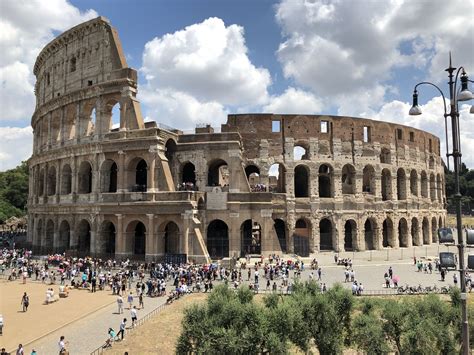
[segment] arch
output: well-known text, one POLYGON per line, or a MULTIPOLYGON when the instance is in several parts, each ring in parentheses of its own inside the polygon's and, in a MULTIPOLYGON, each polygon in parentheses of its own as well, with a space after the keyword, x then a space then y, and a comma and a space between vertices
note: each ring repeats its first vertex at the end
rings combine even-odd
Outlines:
POLYGON ((393 228, 393 223, 391 219, 387 217, 384 221, 383 223, 382 238, 382 246, 384 247, 395 246, 392 244, 394 231, 393 228))
POLYGON ((187 184, 192 186, 196 186, 196 179, 195 166, 194 164, 190 162, 186 162, 182 167, 182 181, 185 185, 187 184))
POLYGON ((323 164, 319 167, 318 174, 318 183, 319 197, 326 198, 332 197, 333 195, 332 179, 333 171, 332 167, 328 164, 323 164))
POLYGON ((277 235, 280 247, 282 252, 285 253, 287 252, 287 230, 285 222, 281 219, 275 219, 274 222, 274 228, 277 235))
POLYGON ((391 164, 391 154, 390 149, 386 148, 382 148, 381 150, 380 157, 380 163, 385 164, 391 164))
POLYGON ((56 169, 54 166, 50 166, 48 169, 47 186, 47 195, 50 196, 55 195, 56 193, 56 169))
POLYGON ((325 218, 320 221, 319 225, 320 235, 320 250, 333 250, 333 228, 332 221, 327 218, 325 218))
POLYGON ((210 257, 214 259, 220 259, 229 256, 229 233, 227 224, 221 220, 215 219, 209 223, 207 230, 207 247, 210 257))
POLYGON ((174 222, 170 221, 172 222, 167 222, 164 228, 164 250, 166 254, 176 254, 180 253, 180 233, 178 225, 174 222))
POLYGON ((365 192, 370 194, 375 195, 376 187, 376 176, 374 167, 371 165, 366 165, 363 170, 363 192, 365 192))
POLYGON ((101 192, 110 193, 117 192, 117 175, 118 169, 117 165, 114 160, 108 159, 102 163, 100 171, 100 178, 101 192))
POLYGON ((355 194, 356 192, 356 171, 353 165, 349 164, 347 164, 343 166, 342 171, 341 181, 342 185, 342 193, 345 194, 355 194))
POLYGON ((43 220, 39 219, 37 220, 35 220, 36 230, 36 232, 34 244, 35 247, 41 247, 42 240, 43 236, 43 220))
POLYGON ((406 185, 406 174, 404 169, 400 167, 397 171, 397 199, 400 200, 406 200, 407 196, 406 185))
POLYGON ((128 169, 128 179, 130 186, 130 190, 133 192, 146 192, 147 190, 148 168, 148 164, 144 159, 140 157, 136 157, 129 162, 128 169))
POLYGON ((303 218, 301 218, 296 221, 295 226, 293 238, 294 249, 294 253, 300 256, 309 256, 310 249, 309 246, 309 240, 311 237, 311 224, 303 218))
POLYGON ((426 198, 428 198, 428 180, 427 173, 424 171, 422 171, 421 174, 421 197, 426 198))
POLYGON ((61 177, 61 187, 60 191, 61 195, 64 195, 71 194, 72 190, 72 172, 71 168, 69 164, 65 164, 62 168, 61 177))
POLYGON ((260 170, 257 166, 253 165, 249 165, 245 167, 245 172, 251 191, 261 191, 266 189, 266 186, 263 190, 263 186, 260 183, 260 170))
POLYGON ((57 252, 62 253, 69 249, 70 249, 70 230, 71 230, 69 222, 67 220, 63 220, 60 224, 59 229, 59 236, 57 248, 57 252))
POLYGON ((436 190, 437 198, 438 202, 442 203, 442 197, 443 191, 442 187, 441 178, 440 174, 437 174, 436 177, 436 190))
POLYGON ((127 237, 126 248, 128 253, 141 257, 145 255, 146 251, 146 227, 141 221, 135 220, 129 223, 126 230, 127 237))
POLYGON ((46 225, 44 239, 42 244, 43 248, 43 252, 53 252, 54 242, 54 222, 50 219, 48 219, 46 225))
POLYGON ((221 159, 216 159, 209 163, 208 168, 208 186, 225 186, 229 184, 229 175, 228 166, 227 162, 221 159))
POLYGON ((86 254, 90 253, 91 241, 91 228, 90 224, 87 220, 83 219, 84 220, 81 220, 77 226, 77 242, 78 240, 77 250, 82 254, 86 254))
POLYGON ((116 247, 116 229, 114 223, 108 220, 102 222, 99 230, 99 234, 97 244, 97 249, 98 253, 103 254, 114 255, 116 247))
POLYGON ((103 122, 103 128, 104 126, 107 132, 115 131, 119 131, 121 126, 121 118, 120 120, 121 106, 119 100, 116 98, 111 98, 104 104, 101 118, 103 122))
POLYGON ((432 202, 436 201, 436 189, 435 180, 435 176, 434 174, 430 174, 430 198, 432 202))
POLYGON ((177 145, 175 141, 176 140, 169 138, 171 139, 168 139, 165 145, 165 155, 168 160, 169 165, 171 166, 174 159, 175 154, 177 149, 177 145))
POLYGON ((412 244, 415 245, 421 245, 421 239, 419 235, 420 229, 419 231, 419 226, 418 219, 415 217, 413 217, 411 221, 411 234, 412 244))
POLYGON ((433 243, 438 242, 438 225, 436 217, 432 217, 431 224, 432 241, 433 243))
POLYGON ((252 221, 252 219, 247 219, 242 223, 240 228, 241 232, 241 256, 244 256, 248 254, 254 254, 261 255, 262 228, 258 222, 252 221))
POLYGON ((309 168, 303 165, 299 165, 295 167, 294 172, 294 188, 295 196, 296 198, 309 197, 309 168))
POLYGON ((308 154, 308 149, 304 145, 298 144, 294 146, 293 151, 293 160, 297 161, 301 160, 305 160, 309 159, 308 154))
POLYGON ((381 186, 382 198, 383 201, 391 200, 392 198, 392 184, 391 173, 389 169, 383 169, 382 172, 381 186))
POLYGON ((348 220, 345 222, 344 231, 344 247, 345 251, 351 251, 356 249, 357 233, 357 223, 353 220, 348 220))
POLYGON ((286 169, 284 165, 280 163, 276 163, 272 165, 271 165, 269 169, 269 189, 271 192, 280 193, 284 193, 286 192, 286 188, 285 177, 286 169))
POLYGON ((374 250, 376 245, 375 240, 375 234, 376 224, 375 220, 371 218, 367 218, 364 224, 364 234, 365 250, 374 250))
POLYGON ((431 244, 430 231, 429 225, 429 221, 427 217, 424 217, 422 223, 422 227, 423 243, 426 244, 431 244))
POLYGON ((407 222, 405 218, 401 218, 399 221, 398 230, 399 247, 407 247, 408 245, 408 226, 407 222))
POLYGON ((412 169, 410 173, 410 192, 412 196, 418 196, 418 175, 416 170, 414 169, 412 169))
POLYGON ((44 196, 45 191, 44 187, 45 173, 45 168, 41 169, 39 173, 38 190, 38 196, 44 196))
POLYGON ((93 177, 92 172, 92 168, 91 164, 87 161, 82 161, 84 162, 81 162, 78 174, 78 193, 81 194, 87 194, 92 192, 92 181, 93 177))

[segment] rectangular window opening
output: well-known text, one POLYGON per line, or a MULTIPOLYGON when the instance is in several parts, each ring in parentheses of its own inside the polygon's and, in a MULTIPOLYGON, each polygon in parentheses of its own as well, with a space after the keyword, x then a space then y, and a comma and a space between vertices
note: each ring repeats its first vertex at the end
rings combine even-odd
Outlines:
POLYGON ((281 122, 279 121, 272 121, 272 131, 273 133, 277 133, 281 131, 281 122))
POLYGON ((432 153, 432 141, 433 140, 429 139, 429 152, 432 153))
POLYGON ((320 124, 320 132, 323 133, 328 133, 329 129, 329 122, 327 121, 321 121, 320 124))
POLYGON ((92 80, 88 80, 88 86, 92 86, 93 85, 93 81, 92 80))
POLYGON ((414 142, 414 132, 410 132, 410 142, 414 142))
POLYGON ((403 138, 403 133, 402 129, 398 128, 397 131, 397 138, 398 140, 402 140, 403 138))
POLYGON ((363 141, 366 143, 371 141, 371 131, 369 126, 364 126, 363 129, 363 141))

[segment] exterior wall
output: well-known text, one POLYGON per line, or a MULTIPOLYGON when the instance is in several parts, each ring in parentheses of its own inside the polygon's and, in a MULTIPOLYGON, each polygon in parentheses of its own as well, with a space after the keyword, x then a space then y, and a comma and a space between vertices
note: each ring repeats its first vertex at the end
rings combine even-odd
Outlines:
POLYGON ((158 260, 169 254, 185 254, 194 261, 208 261, 213 257, 237 257, 248 252, 258 254, 289 252, 305 255, 322 250, 359 250, 407 247, 437 242, 436 229, 445 223, 444 171, 439 151, 439 139, 431 134, 406 126, 351 117, 264 114, 230 115, 218 134, 209 127, 199 127, 193 135, 152 123, 144 124, 136 97, 136 71, 127 67, 116 32, 104 18, 98 18, 77 26, 61 35, 43 49, 35 64, 37 108, 32 118, 34 133, 34 151, 30 161, 29 240, 39 252, 66 251, 73 253, 158 260), (120 106, 118 127, 112 127, 112 107, 120 106), (70 69, 74 57, 75 71, 70 69))

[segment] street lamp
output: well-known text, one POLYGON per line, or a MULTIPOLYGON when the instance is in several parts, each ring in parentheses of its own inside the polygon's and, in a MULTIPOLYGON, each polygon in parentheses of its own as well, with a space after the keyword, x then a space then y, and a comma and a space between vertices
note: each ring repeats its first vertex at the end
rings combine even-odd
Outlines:
MULTIPOLYGON (((415 85, 413 96, 413 105, 409 111, 409 115, 422 115, 421 109, 418 105, 418 98, 417 87, 424 84, 430 85, 436 88, 441 94, 443 99, 445 124, 447 157, 449 170, 449 157, 452 156, 454 161, 455 191, 454 197, 456 206, 456 216, 458 240, 459 265, 461 292, 462 330, 462 354, 469 355, 469 334, 467 312, 467 301, 464 260, 464 245, 462 229, 461 198, 459 179, 459 173, 461 165, 460 132, 458 102, 471 100, 473 95, 468 88, 468 77, 463 67, 457 68, 452 67, 451 58, 451 53, 449 59, 449 67, 445 70, 448 72, 449 82, 450 109, 448 114, 446 105, 445 96, 440 88, 435 84, 428 82, 421 82, 415 85), (453 149, 449 154, 447 117, 451 117, 452 139, 453 149), (457 93, 457 85, 459 77, 461 84, 461 89, 457 93)), ((473 113, 472 107, 470 112, 473 113)))

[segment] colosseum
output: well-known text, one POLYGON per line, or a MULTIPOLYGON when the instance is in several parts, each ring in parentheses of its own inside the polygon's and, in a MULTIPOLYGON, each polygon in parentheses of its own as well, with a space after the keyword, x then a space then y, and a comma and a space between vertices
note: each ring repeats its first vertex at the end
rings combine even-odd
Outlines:
POLYGON ((289 253, 303 256, 324 251, 358 251, 407 247, 437 242, 437 228, 445 224, 444 170, 438 138, 426 132, 402 125, 359 118, 322 115, 266 114, 231 114, 218 130, 203 124, 190 134, 152 121, 144 122, 137 97, 137 71, 128 67, 117 33, 106 18, 98 17, 66 31, 51 42, 41 51, 34 65, 36 106, 31 122, 34 132, 33 154, 29 161, 30 176, 28 209, 29 217, 28 240, 37 252, 68 252, 77 254, 156 260, 175 257, 200 262, 249 254, 289 253))

